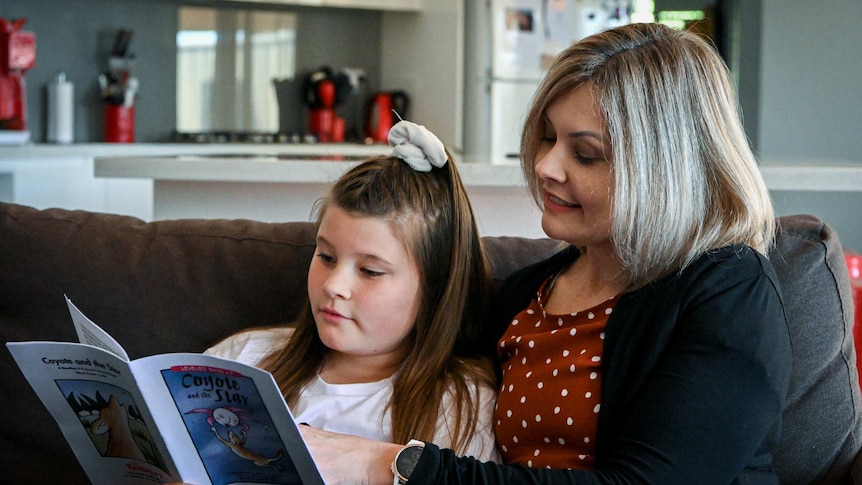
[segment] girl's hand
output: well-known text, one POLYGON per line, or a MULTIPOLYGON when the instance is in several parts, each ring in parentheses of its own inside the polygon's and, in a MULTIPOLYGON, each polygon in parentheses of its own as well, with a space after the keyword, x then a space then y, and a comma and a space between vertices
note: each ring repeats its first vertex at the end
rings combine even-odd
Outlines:
POLYGON ((380 442, 354 436, 328 432, 305 425, 300 425, 299 428, 307 444, 312 456, 326 483, 330 485, 339 484, 388 485, 393 481, 391 465, 403 445, 380 442))

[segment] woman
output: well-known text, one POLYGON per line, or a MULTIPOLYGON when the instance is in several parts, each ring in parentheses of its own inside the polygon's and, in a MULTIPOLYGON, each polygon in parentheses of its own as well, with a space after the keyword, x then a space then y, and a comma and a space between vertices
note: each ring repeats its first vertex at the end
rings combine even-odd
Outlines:
POLYGON ((409 471, 408 483, 778 483, 770 457, 779 440, 781 416, 791 365, 789 338, 776 276, 766 256, 774 234, 775 219, 768 194, 742 129, 726 67, 710 45, 696 35, 653 24, 632 24, 588 37, 562 53, 554 62, 527 115, 522 140, 522 166, 530 190, 543 209, 542 227, 549 236, 566 242, 569 246, 545 261, 517 272, 501 288, 485 343, 495 343, 503 375, 495 417, 496 438, 506 464, 481 463, 428 443, 418 446, 365 445, 353 439, 305 428, 303 432, 328 483, 382 483, 392 479, 384 465, 397 457, 395 469, 409 471), (340 459, 354 467, 339 466, 340 459))

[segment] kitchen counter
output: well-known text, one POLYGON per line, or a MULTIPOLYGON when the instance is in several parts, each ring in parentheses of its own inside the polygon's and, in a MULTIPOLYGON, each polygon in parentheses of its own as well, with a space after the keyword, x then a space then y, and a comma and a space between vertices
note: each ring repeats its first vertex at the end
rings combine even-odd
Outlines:
POLYGON ((361 156, 388 152, 386 145, 336 144, 265 144, 243 143, 135 143, 128 144, 118 143, 35 144, 30 143, 18 145, 0 145, 0 161, 48 158, 62 156, 123 157, 139 157, 185 155, 231 154, 247 153, 252 154, 296 154, 301 153, 317 155, 343 154, 361 156))
MULTIPOLYGON (((374 148, 364 155, 356 154, 312 153, 301 151, 294 153, 251 153, 133 157, 95 157, 95 176, 100 177, 118 177, 147 178, 156 181, 249 182, 290 183, 330 183, 348 169, 370 155, 391 153, 391 148, 378 149, 374 148)), ((521 187, 523 183, 519 165, 498 165, 474 163, 459 163, 459 169, 465 185, 475 187, 521 187)))
MULTIPOLYGON (((217 153, 171 156, 127 157, 96 157, 95 172, 96 177, 139 178, 153 180, 153 219, 165 219, 187 217, 241 217, 272 221, 311 220, 314 202, 324 195, 330 183, 367 154, 333 151, 312 155, 299 146, 289 152, 217 153)), ((541 237, 540 213, 525 189, 519 166, 515 164, 493 164, 457 159, 463 180, 471 197, 482 234, 541 237)), ((852 192, 854 198, 862 196, 862 161, 764 161, 760 169, 771 191, 814 192, 852 192)), ((388 147, 378 145, 376 153, 389 153, 388 147)))
MULTIPOLYGON (((361 160, 371 155, 391 153, 391 148, 383 145, 353 146, 315 145, 287 145, 287 150, 259 148, 253 153, 235 147, 230 154, 213 150, 207 153, 152 156, 115 156, 94 158, 95 177, 145 179, 152 181, 152 219, 172 219, 188 217, 217 218, 248 218, 266 221, 312 220, 314 203, 325 195, 331 182, 361 160)), ((538 209, 526 193, 519 167, 514 165, 494 165, 486 163, 459 163, 459 169, 472 201, 483 234, 542 237, 538 209)))
MULTIPOLYGON (((242 149, 219 154, 217 149, 186 156, 117 157, 96 157, 95 172, 97 177, 128 177, 158 180, 271 182, 290 183, 328 183, 365 155, 390 152, 387 146, 373 145, 360 151, 341 151, 337 148, 326 150, 327 145, 287 145, 295 148, 289 151, 260 150, 255 152, 245 151, 249 156, 244 158, 242 149), (313 153, 304 147, 314 147, 317 151, 313 153)), ((761 162, 761 172, 770 190, 813 191, 839 191, 862 192, 862 161, 826 160, 766 160, 761 162)), ((519 166, 513 163, 503 164, 477 163, 468 159, 459 165, 465 184, 469 186, 500 187, 523 185, 519 166)))
MULTIPOLYGON (((90 143, 64 145, 44 144, 0 145, 0 171, 16 163, 54 160, 59 157, 91 157, 95 159, 94 173, 96 177, 137 178, 155 180, 241 181, 278 182, 329 182, 357 160, 368 156, 390 153, 390 148, 384 145, 334 144, 240 144, 146 143, 124 144, 90 143)), ((862 160, 778 160, 768 159, 761 162, 761 171, 770 190, 862 192, 862 160)), ((518 165, 512 163, 490 164, 485 160, 458 159, 464 180, 468 185, 489 186, 522 186, 518 165)))

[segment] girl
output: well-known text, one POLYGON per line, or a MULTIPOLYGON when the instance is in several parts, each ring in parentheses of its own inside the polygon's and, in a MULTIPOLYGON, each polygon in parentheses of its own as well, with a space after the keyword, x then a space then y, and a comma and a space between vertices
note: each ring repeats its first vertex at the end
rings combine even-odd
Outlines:
POLYGON ((456 343, 469 340, 476 334, 488 283, 488 270, 469 200, 459 175, 442 143, 423 127, 403 121, 390 130, 390 143, 395 144, 394 156, 369 159, 341 176, 319 206, 317 246, 308 274, 308 303, 293 326, 245 331, 221 342, 206 352, 253 364, 272 372, 297 420, 318 428, 404 444, 411 438, 426 439, 482 460, 497 460, 491 423, 495 391, 489 363, 468 357, 456 343))

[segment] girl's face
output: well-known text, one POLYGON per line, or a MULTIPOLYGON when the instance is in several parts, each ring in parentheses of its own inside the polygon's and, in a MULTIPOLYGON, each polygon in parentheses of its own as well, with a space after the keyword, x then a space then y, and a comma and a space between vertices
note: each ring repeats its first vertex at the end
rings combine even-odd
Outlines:
POLYGON ((317 247, 308 273, 308 292, 312 311, 321 340, 332 351, 355 357, 368 358, 377 365, 395 365, 402 360, 407 350, 402 343, 412 328, 418 307, 420 278, 418 268, 408 255, 404 244, 387 221, 378 218, 355 216, 334 205, 330 205, 323 216, 317 234, 317 247))
POLYGON ((553 101, 545 111, 544 134, 535 161, 535 172, 541 184, 543 199, 542 227, 545 233, 552 238, 566 241, 577 246, 591 246, 609 244, 611 200, 613 179, 609 138, 601 109, 590 85, 584 84, 553 101))

